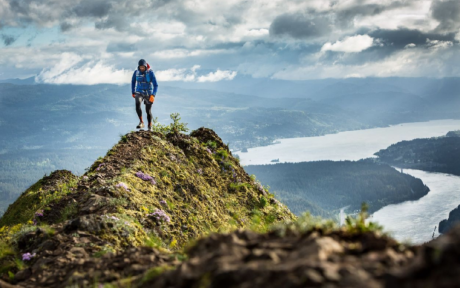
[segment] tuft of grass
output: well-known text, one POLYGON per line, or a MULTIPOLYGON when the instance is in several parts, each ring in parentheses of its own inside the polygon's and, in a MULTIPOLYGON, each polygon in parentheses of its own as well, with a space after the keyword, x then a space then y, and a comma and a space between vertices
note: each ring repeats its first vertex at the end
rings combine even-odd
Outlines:
POLYGON ((154 233, 149 233, 145 239, 144 240, 144 246, 156 249, 165 249, 167 246, 160 237, 159 237, 154 233))
POLYGON ((315 229, 320 230, 328 231, 329 232, 333 230, 338 228, 336 222, 330 219, 324 219, 318 216, 312 216, 309 212, 305 212, 294 221, 290 221, 283 223, 278 223, 273 225, 270 230, 276 233, 281 236, 286 235, 287 231, 296 231, 300 233, 304 233, 315 229))
POLYGON ((127 135, 120 135, 120 141, 123 143, 127 143, 128 141, 127 135))
POLYGON ((217 143, 215 141, 207 140, 209 141, 204 144, 207 146, 207 147, 215 150, 217 147, 217 143))
POLYGON ((370 221, 366 221, 366 220, 369 216, 368 211, 368 206, 366 203, 362 203, 360 213, 356 216, 358 217, 354 218, 349 216, 345 219, 345 229, 350 232, 353 233, 359 233, 372 231, 377 232, 382 232, 383 228, 383 227, 374 222, 370 221))
POLYGON ((248 188, 247 189, 251 188, 251 185, 248 183, 235 183, 231 182, 229 186, 231 190, 236 191, 244 191, 244 188, 248 188))

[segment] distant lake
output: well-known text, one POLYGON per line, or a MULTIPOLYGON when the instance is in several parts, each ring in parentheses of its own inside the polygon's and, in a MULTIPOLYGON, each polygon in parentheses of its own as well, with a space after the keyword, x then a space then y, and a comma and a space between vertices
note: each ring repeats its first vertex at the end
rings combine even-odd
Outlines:
MULTIPOLYGON (((460 130, 460 120, 437 120, 433 121, 401 124, 388 127, 345 132, 316 137, 308 137, 285 139, 279 140, 279 144, 264 147, 250 148, 247 153, 237 152, 243 165, 272 164, 271 160, 278 158, 280 162, 297 162, 327 160, 357 160, 370 157, 376 152, 398 142, 405 140, 443 136, 449 131, 460 130)), ((399 241, 409 241, 415 244, 419 244, 431 240, 434 227, 438 225, 440 221, 447 218, 450 211, 457 207, 460 203, 460 177, 442 173, 434 173, 408 169, 404 169, 404 173, 409 174, 421 179, 431 190, 427 195, 416 201, 410 201, 398 204, 390 205, 384 207, 373 214, 373 220, 381 224, 399 241)), ((439 235, 436 230, 435 236, 439 235)))
POLYGON ((283 139, 277 140, 281 143, 263 147, 249 148, 247 153, 236 152, 240 157, 242 165, 274 164, 269 161, 279 158, 279 162, 297 162, 327 160, 358 160, 363 158, 376 157, 372 154, 386 148, 392 144, 405 140, 412 140, 418 138, 425 138, 441 136, 452 130, 460 130, 460 120, 436 120, 427 122, 405 123, 383 128, 377 128, 343 132, 314 137, 307 137, 283 139))

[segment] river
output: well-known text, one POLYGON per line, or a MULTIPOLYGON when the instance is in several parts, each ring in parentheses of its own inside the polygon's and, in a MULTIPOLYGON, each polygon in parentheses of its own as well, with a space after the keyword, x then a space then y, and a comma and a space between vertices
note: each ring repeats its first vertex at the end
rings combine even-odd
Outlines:
MULTIPOLYGON (((408 241, 412 243, 418 244, 426 242, 432 239, 434 227, 439 225, 440 221, 447 218, 450 211, 460 205, 460 177, 451 174, 427 172, 418 170, 408 169, 404 169, 403 172, 421 179, 430 188, 430 192, 425 196, 418 200, 414 201, 408 201, 398 204, 394 204, 386 206, 377 211, 373 215, 372 220, 384 226, 386 232, 390 232, 394 238, 400 241, 408 241)), ((440 236, 436 227, 435 237, 440 236)))
POLYGON ((386 148, 392 144, 405 140, 412 140, 418 138, 426 138, 446 135, 448 131, 460 130, 460 120, 436 120, 427 122, 405 123, 387 127, 343 132, 315 137, 306 137, 283 139, 277 140, 278 144, 261 147, 249 148, 247 153, 236 152, 239 156, 243 165, 249 165, 270 164, 272 159, 279 159, 280 162, 296 162, 326 160, 358 160, 363 158, 374 157, 372 154, 386 148))
MULTIPOLYGON (((378 128, 354 131, 350 131, 316 137, 308 137, 285 139, 278 140, 279 144, 248 149, 248 153, 237 152, 243 165, 272 164, 271 159, 279 159, 279 162, 297 162, 327 160, 357 160, 370 157, 376 152, 400 141, 441 136, 445 135, 448 131, 460 130, 460 120, 438 120, 426 122, 405 123, 383 128, 378 128)), ((431 240, 434 228, 442 220, 447 218, 450 211, 457 207, 460 203, 460 177, 442 173, 434 173, 408 169, 404 169, 404 173, 409 174, 421 179, 431 190, 427 195, 416 201, 409 201, 399 204, 389 205, 375 212, 371 219, 385 226, 384 230, 392 234, 398 241, 408 241, 415 244, 422 243, 431 240)), ((436 228, 435 237, 439 235, 436 228)))

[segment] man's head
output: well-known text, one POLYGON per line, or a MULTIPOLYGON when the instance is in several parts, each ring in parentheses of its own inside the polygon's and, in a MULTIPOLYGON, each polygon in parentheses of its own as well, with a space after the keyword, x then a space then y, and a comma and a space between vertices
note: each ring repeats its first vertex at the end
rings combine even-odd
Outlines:
POLYGON ((142 72, 144 72, 147 68, 147 63, 144 59, 140 59, 142 60, 139 60, 138 65, 138 69, 142 72))

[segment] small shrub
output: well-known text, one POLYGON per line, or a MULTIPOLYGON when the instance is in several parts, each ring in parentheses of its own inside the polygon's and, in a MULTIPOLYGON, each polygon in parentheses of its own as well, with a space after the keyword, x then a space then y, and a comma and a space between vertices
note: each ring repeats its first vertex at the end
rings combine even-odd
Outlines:
POLYGON ((167 125, 163 125, 159 123, 157 117, 154 118, 152 124, 152 131, 161 133, 165 135, 169 133, 179 133, 184 132, 184 133, 188 132, 187 123, 180 122, 181 118, 179 113, 173 113, 169 115, 171 116, 170 117, 173 122, 171 124, 167 125))
POLYGON ((356 216, 358 217, 354 218, 349 216, 345 219, 345 228, 349 231, 354 233, 361 232, 369 232, 367 231, 381 232, 383 229, 383 227, 374 222, 370 221, 366 221, 369 215, 368 214, 368 206, 366 203, 362 203, 360 213, 356 216))
POLYGON ((120 141, 123 143, 127 143, 128 141, 128 139, 126 135, 120 135, 120 141))

